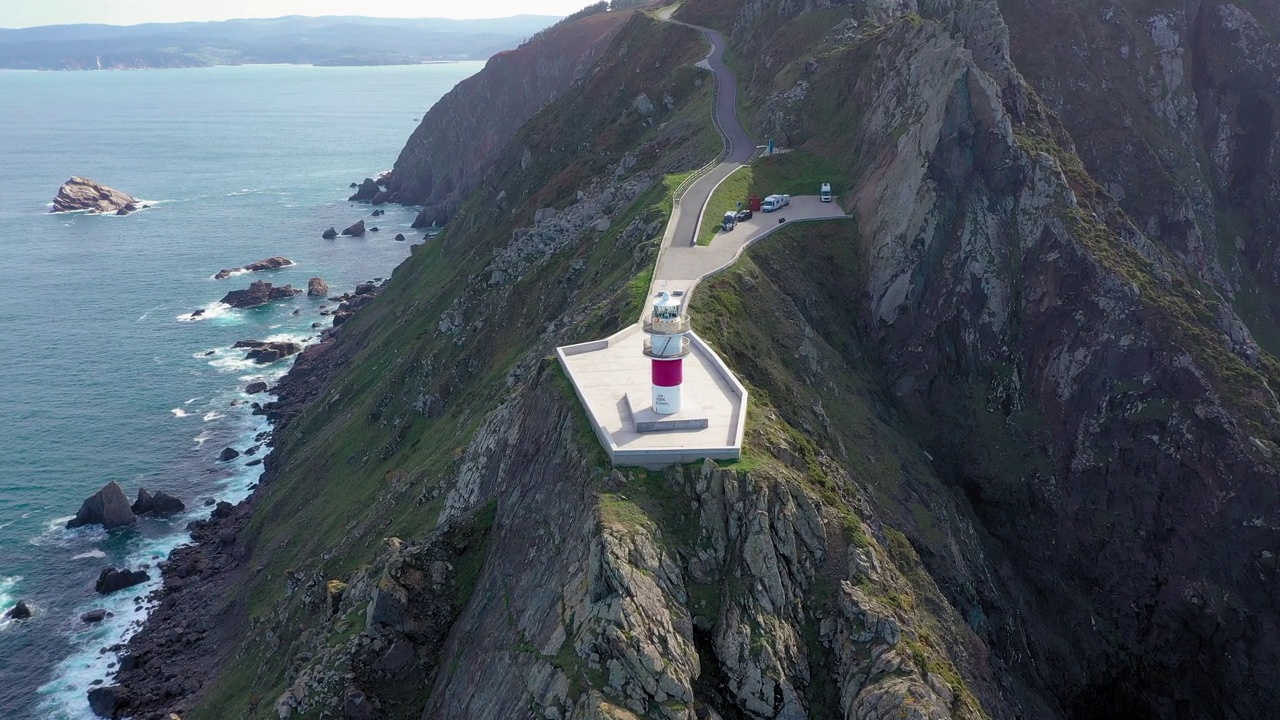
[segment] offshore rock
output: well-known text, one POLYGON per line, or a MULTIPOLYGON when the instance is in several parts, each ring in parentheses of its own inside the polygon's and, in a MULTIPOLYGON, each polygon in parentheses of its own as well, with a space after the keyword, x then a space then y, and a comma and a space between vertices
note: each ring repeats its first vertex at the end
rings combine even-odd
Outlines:
POLYGON ((157 491, 153 496, 144 488, 139 490, 137 498, 131 509, 136 515, 151 514, 157 516, 162 516, 175 514, 185 510, 185 505, 181 500, 162 491, 157 491))
POLYGON ((233 448, 227 447, 219 454, 219 461, 226 462, 239 457, 240 453, 233 448))
POLYGON ((342 231, 342 236, 352 236, 354 237, 363 236, 365 232, 365 224, 363 218, 342 231))
POLYGON ((12 608, 5 613, 5 617, 14 620, 22 620, 32 617, 32 612, 24 600, 19 600, 12 608))
POLYGON ((149 574, 141 570, 133 571, 126 569, 117 569, 112 566, 102 570, 98 579, 95 584, 95 592, 105 595, 151 580, 149 574))
POLYGON ((296 263, 282 256, 276 256, 270 258, 247 264, 239 268, 223 269, 214 275, 214 279, 225 279, 237 273, 244 272, 254 272, 277 269, 290 266, 296 263))
POLYGON ((332 226, 326 230, 322 234, 322 239, 335 239, 338 235, 336 228, 332 226))
POLYGON ((301 352, 302 347, 299 343, 287 341, 259 341, 245 340, 236 342, 233 347, 250 349, 245 358, 261 364, 267 364, 275 362, 281 359, 301 352))
POLYGON ((319 277, 313 277, 309 279, 306 293, 310 297, 326 297, 329 291, 329 287, 325 281, 319 277))
POLYGON ((302 290, 293 288, 291 284, 280 287, 273 287, 271 283, 263 281, 254 281, 247 289, 231 291, 219 301, 238 309, 247 309, 264 305, 271 301, 293 297, 302 294, 302 290))
POLYGON ((88 211, 92 213, 114 213, 120 210, 136 209, 138 200, 122 192, 81 177, 73 177, 61 186, 53 203, 52 213, 76 211, 88 211))
POLYGON ((375 180, 371 178, 365 178, 355 193, 349 197, 349 201, 358 202, 367 202, 371 201, 377 196, 381 189, 375 180))
POLYGON ((68 521, 66 525, 69 529, 91 524, 100 524, 106 529, 132 524, 137 520, 123 491, 117 483, 113 481, 85 500, 75 517, 68 521))

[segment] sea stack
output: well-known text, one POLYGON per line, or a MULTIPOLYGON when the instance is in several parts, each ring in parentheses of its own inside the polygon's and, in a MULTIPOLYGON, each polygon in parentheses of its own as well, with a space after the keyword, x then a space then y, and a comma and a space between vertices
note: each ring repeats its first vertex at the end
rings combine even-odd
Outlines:
POLYGON ((91 524, 101 524, 106 530, 135 523, 136 517, 124 492, 116 482, 112 481, 90 497, 85 500, 75 517, 67 522, 66 527, 69 529, 91 524))
POLYGON ((87 211, 91 213, 117 213, 122 210, 127 213, 137 209, 138 200, 124 193, 109 187, 81 177, 73 177, 61 186, 53 203, 52 213, 79 211, 87 211))

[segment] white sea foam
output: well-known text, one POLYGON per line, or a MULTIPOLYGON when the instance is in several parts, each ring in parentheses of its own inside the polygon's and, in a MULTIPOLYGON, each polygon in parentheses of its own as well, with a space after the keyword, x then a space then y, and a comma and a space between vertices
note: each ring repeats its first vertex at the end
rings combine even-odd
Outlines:
POLYGON ((72 556, 72 560, 85 559, 96 559, 105 558, 106 556, 105 552, 95 549, 72 556))
POLYGON ((174 414, 174 416, 178 418, 186 417, 190 414, 184 410, 180 408, 174 408, 169 411, 174 414))
POLYGON ((203 433, 193 438, 193 442, 195 442, 198 447, 202 447, 204 443, 211 439, 207 434, 203 433))
POLYGON ((201 397, 197 397, 188 400, 184 402, 184 405, 190 405, 198 400, 202 399, 201 397))
POLYGON ((224 415, 218 412, 214 411, 209 411, 202 416, 202 420, 205 422, 210 422, 224 417, 224 415))
POLYGON ((197 316, 192 313, 185 313, 176 317, 179 322, 214 321, 220 321, 219 324, 237 324, 243 321, 242 315, 230 306, 219 302, 212 302, 202 307, 203 313, 197 316))

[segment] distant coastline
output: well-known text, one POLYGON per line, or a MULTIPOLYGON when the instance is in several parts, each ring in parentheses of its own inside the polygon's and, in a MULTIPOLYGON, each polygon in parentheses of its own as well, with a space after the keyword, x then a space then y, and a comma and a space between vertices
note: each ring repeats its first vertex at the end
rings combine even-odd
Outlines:
POLYGON ((371 67, 485 60, 497 53, 512 49, 559 19, 552 16, 524 15, 506 18, 471 20, 431 19, 392 19, 357 17, 291 17, 191 23, 148 24, 129 26, 97 25, 66 25, 0 30, 0 70, 125 70, 262 65, 308 65, 320 67, 371 67))

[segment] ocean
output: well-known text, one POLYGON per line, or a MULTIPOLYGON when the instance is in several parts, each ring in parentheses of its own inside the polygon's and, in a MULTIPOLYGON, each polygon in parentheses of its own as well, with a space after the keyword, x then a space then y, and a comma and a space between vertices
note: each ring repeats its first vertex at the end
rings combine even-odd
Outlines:
POLYGON ((102 650, 122 640, 146 613, 140 599, 158 584, 158 571, 151 582, 102 598, 92 588, 103 567, 153 565, 186 539, 185 524, 208 513, 207 500, 241 500, 262 468, 245 465, 269 450, 219 463, 222 448, 249 449, 267 425, 249 412, 248 382, 282 376, 291 360, 258 367, 230 346, 240 339, 315 339, 322 306, 336 303, 304 296, 245 311, 227 310, 217 299, 257 279, 304 288, 312 275, 326 279, 333 295, 351 291, 358 282, 389 276, 424 234, 408 229, 414 211, 394 206, 372 219, 369 206, 348 204, 349 183, 389 168, 423 112, 459 81, 481 69, 482 62, 414 66, 343 68, 260 66, 118 72, 0 73, 0 613, 24 598, 36 613, 30 621, 0 621, 0 718, 91 718, 85 695, 95 681, 108 680, 116 656, 102 650), (99 528, 63 529, 85 498, 113 479, 133 498, 140 487, 168 492, 187 503, 187 513, 108 532, 99 528), (47 213, 59 186, 77 174, 141 198, 152 207, 127 217, 47 213), (215 271, 282 254, 297 264, 277 271, 213 280, 215 271), (381 230, 359 239, 321 240, 321 231, 361 220, 381 230), (80 614, 100 607, 114 615, 96 626, 80 622, 80 614))

